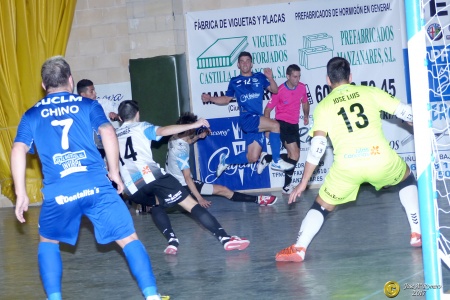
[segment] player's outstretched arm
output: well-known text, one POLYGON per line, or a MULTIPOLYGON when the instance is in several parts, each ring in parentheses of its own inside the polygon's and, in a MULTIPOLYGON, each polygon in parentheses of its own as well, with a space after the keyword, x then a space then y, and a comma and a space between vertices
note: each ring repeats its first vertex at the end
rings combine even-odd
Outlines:
POLYGON ((201 118, 194 123, 190 124, 170 125, 156 128, 156 134, 159 136, 167 136, 177 134, 191 129, 195 129, 203 126, 207 128, 211 127, 210 126, 209 123, 206 119, 202 118, 201 118))
POLYGON ((16 200, 15 215, 19 222, 24 223, 25 219, 23 215, 28 209, 29 203, 29 199, 27 195, 26 188, 26 182, 25 178, 26 170, 26 154, 30 148, 23 143, 19 142, 15 142, 13 146, 11 153, 11 171, 15 188, 16 200))
MULTIPOLYGON (((199 139, 203 139, 210 134, 211 134, 211 130, 208 128, 204 127, 200 127, 200 132, 195 134, 194 136, 187 137, 186 141, 190 144, 192 144, 196 143, 199 139)), ((197 131, 199 131, 198 129, 197 131)))
POLYGON ((306 162, 302 178, 300 183, 296 186, 292 192, 289 197, 288 204, 292 204, 290 203, 296 202, 297 198, 301 197, 301 195, 306 189, 308 183, 317 165, 313 164, 309 162, 306 162))
POLYGON ((226 105, 234 98, 227 96, 212 97, 211 95, 205 93, 201 95, 201 98, 204 103, 209 102, 211 102, 218 105, 226 105))
POLYGON ((302 193, 306 188, 309 181, 315 169, 319 163, 326 150, 327 142, 326 133, 322 131, 314 131, 314 135, 311 141, 311 145, 307 155, 304 172, 300 183, 295 188, 290 195, 289 199, 288 204, 295 202, 297 197, 300 197, 302 193))

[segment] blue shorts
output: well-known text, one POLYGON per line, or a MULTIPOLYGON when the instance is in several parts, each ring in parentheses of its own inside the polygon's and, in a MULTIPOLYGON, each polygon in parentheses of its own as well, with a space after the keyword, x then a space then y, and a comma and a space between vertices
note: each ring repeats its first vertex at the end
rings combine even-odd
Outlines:
POLYGON ((45 238, 75 245, 78 237, 79 229, 82 216, 85 215, 90 219, 93 224, 96 239, 98 243, 105 244, 128 237, 136 231, 129 211, 127 207, 110 183, 105 182, 107 185, 84 189, 73 195, 59 196, 49 199, 45 199, 42 206, 39 221, 39 234, 45 238))
POLYGON ((239 123, 244 134, 243 137, 247 145, 251 144, 255 141, 264 149, 265 136, 263 132, 259 132, 260 116, 254 114, 241 112, 239 119, 239 123))
POLYGON ((260 116, 255 114, 241 112, 239 118, 239 123, 243 132, 247 133, 259 133, 260 116))

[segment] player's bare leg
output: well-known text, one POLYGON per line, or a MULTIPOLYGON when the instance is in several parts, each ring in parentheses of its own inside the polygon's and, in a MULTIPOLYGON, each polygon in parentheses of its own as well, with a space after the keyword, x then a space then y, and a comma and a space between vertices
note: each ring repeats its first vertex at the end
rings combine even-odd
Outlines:
POLYGON ((255 141, 254 141, 249 145, 247 147, 247 159, 249 163, 253 163, 257 161, 258 161, 260 155, 262 150, 262 147, 255 141))

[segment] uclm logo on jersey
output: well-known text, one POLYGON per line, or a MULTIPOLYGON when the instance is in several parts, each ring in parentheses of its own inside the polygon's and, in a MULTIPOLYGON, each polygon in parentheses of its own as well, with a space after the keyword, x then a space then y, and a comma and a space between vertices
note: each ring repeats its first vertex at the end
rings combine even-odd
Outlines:
POLYGON ((68 99, 67 97, 66 99, 65 95, 61 95, 63 96, 48 97, 44 98, 35 104, 35 107, 38 107, 42 105, 59 104, 68 103, 73 102, 82 101, 82 97, 77 95, 69 95, 68 99))

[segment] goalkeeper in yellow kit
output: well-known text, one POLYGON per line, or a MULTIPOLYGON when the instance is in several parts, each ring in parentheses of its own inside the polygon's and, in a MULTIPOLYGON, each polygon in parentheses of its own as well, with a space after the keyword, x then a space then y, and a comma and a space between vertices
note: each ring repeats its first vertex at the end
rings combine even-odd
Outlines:
POLYGON ((411 229, 411 235, 410 244, 414 247, 421 247, 421 237, 417 185, 416 179, 406 163, 390 146, 383 133, 380 111, 385 111, 409 123, 413 122, 411 106, 399 102, 400 100, 375 87, 351 85, 352 77, 350 71, 350 64, 346 59, 339 57, 334 57, 327 63, 327 83, 332 89, 331 93, 319 103, 315 109, 313 117, 314 124, 310 132, 313 137, 311 141, 311 146, 307 156, 305 168, 301 181, 290 195, 289 204, 295 202, 306 188, 309 180, 325 151, 327 144, 327 134, 334 146, 334 160, 316 199, 302 222, 296 244, 282 250, 276 254, 276 261, 291 261, 300 262, 304 260, 306 250, 312 240, 324 223, 326 217, 337 205, 356 200, 357 195, 360 185, 366 182, 371 184, 378 190, 386 186, 399 185, 399 194, 400 200, 406 212, 411 229))

